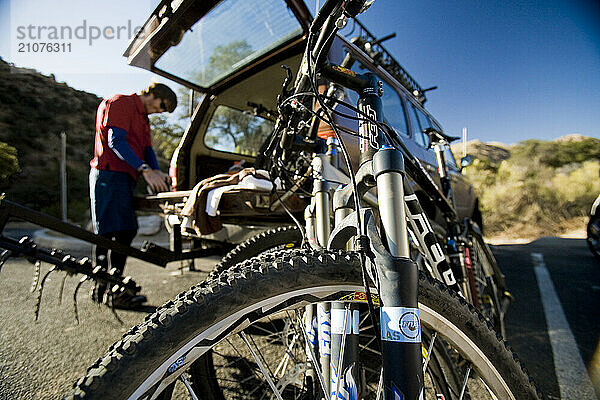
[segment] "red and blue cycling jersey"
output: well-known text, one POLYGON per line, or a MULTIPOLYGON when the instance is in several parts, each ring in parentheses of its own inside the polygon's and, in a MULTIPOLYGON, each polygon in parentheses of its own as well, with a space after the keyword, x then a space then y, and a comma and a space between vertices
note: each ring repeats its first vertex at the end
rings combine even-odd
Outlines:
POLYGON ((97 111, 94 156, 89 165, 94 169, 128 173, 136 181, 138 176, 137 170, 144 161, 153 169, 159 169, 158 163, 152 147, 149 120, 140 97, 136 94, 130 95, 116 95, 108 99, 103 100, 97 111))

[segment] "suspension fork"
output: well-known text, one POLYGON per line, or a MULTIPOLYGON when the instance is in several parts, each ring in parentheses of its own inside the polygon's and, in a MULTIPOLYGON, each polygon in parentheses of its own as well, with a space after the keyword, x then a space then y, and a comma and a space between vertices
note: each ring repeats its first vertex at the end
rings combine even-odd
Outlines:
MULTIPOLYGON (((405 399, 418 400, 424 395, 424 384, 422 367, 421 332, 418 304, 418 266, 411 260, 406 219, 406 208, 404 202, 405 175, 404 160, 402 153, 391 146, 376 124, 369 120, 361 119, 359 124, 361 159, 361 164, 372 161, 373 171, 377 184, 379 213, 381 218, 382 238, 386 246, 386 255, 376 263, 377 277, 382 305, 380 309, 381 342, 382 350, 382 387, 385 400, 405 399)), ((374 74, 368 73, 362 76, 370 84, 359 93, 358 107, 362 113, 379 122, 383 122, 383 109, 381 97, 383 93, 382 84, 374 74)))
MULTIPOLYGON (((361 392, 361 388, 363 383, 359 374, 359 326, 360 318, 358 303, 331 302, 331 333, 330 390, 330 399, 357 399, 361 392)), ((351 213, 351 208, 342 207, 335 210, 334 217, 336 226, 341 223, 343 219, 351 213)), ((352 240, 346 244, 346 250, 351 250, 353 246, 352 240)))
MULTIPOLYGON (((450 265, 456 278, 448 275, 442 275, 443 280, 447 285, 452 287, 465 297, 468 302, 474 304, 477 308, 479 305, 478 291, 475 284, 469 249, 460 233, 458 224, 450 227, 450 235, 447 248, 449 256, 450 265), (458 286, 461 290, 448 282, 449 280, 454 281, 458 281, 458 286)), ((449 144, 445 141, 439 141, 434 143, 433 148, 435 153, 438 166, 438 171, 442 188, 443 194, 448 200, 454 209, 456 208, 454 192, 452 188, 452 183, 448 171, 444 150, 448 148, 449 144)))
MULTIPOLYGON (((331 303, 319 303, 315 306, 307 306, 305 312, 305 325, 314 353, 318 355, 318 363, 326 388, 325 398, 356 399, 360 393, 362 385, 359 372, 359 337, 358 333, 359 315, 358 305, 344 302, 335 302, 331 303)), ((305 217, 308 235, 311 243, 315 244, 317 248, 326 248, 331 233, 332 195, 332 185, 318 176, 314 179, 313 188, 313 197, 310 205, 305 212, 305 217)), ((351 208, 342 208, 335 211, 335 222, 339 223, 351 212, 351 208)), ((311 371, 312 381, 316 383, 315 371, 311 371)), ((348 244, 345 248, 350 249, 353 244, 348 244)))
MULTIPOLYGON (((360 392, 359 369, 359 334, 358 330, 359 320, 358 304, 339 302, 331 303, 317 303, 316 312, 318 331, 319 358, 321 370, 329 392, 327 396, 332 399, 356 400, 360 392)), ((331 200, 332 196, 331 185, 325 180, 315 180, 313 190, 314 197, 315 229, 318 245, 326 249, 331 231, 331 200)), ((349 213, 348 209, 336 210, 335 216, 336 222, 340 221, 349 213)))
POLYGON ((448 262, 441 246, 426 214, 422 208, 414 191, 409 183, 404 180, 404 197, 408 219, 410 225, 415 238, 431 266, 434 277, 443 282, 454 290, 462 295, 463 291, 456 278, 457 273, 460 277, 460 270, 453 270, 451 265, 448 262))
MULTIPOLYGON (((470 265, 466 262, 468 256, 465 252, 466 247, 462 246, 455 234, 456 229, 451 227, 447 247, 451 269, 445 269, 446 266, 438 264, 435 260, 437 271, 441 275, 442 281, 463 295, 467 301, 476 305, 477 300, 472 282, 472 270, 469 269, 470 265)), ((444 150, 448 147, 448 143, 444 141, 438 141, 433 144, 434 150, 438 167, 438 172, 440 179, 443 194, 448 200, 454 209, 456 208, 454 193, 452 187, 451 179, 449 175, 444 150)))
POLYGON ((418 290, 418 267, 410 258, 410 252, 404 200, 404 163, 402 153, 392 147, 384 146, 373 156, 373 169, 377 184, 379 208, 384 239, 389 254, 384 263, 377 263, 377 273, 381 300, 383 304, 380 310, 381 342, 382 346, 382 378, 384 398, 390 400, 401 398, 415 400, 422 398, 424 385, 422 368, 421 333, 417 294, 418 290))
MULTIPOLYGON (((323 375, 324 374, 322 364, 320 360, 319 341, 320 337, 319 333, 318 316, 317 306, 313 305, 306 305, 303 318, 306 343, 306 352, 308 360, 318 364, 323 375)), ((317 236, 317 214, 316 210, 317 204, 314 191, 311 201, 304 211, 305 229, 306 234, 309 245, 315 248, 319 248, 317 236)), ((305 384, 309 389, 313 389, 316 393, 320 393, 318 382, 319 382, 318 371, 314 368, 309 368, 306 374, 306 380, 305 384)), ((323 386, 327 387, 328 383, 328 379, 320 379, 324 382, 323 386)), ((327 388, 324 392, 328 392, 327 388)))
POLYGON ((449 175, 444 153, 445 145, 441 143, 436 143, 432 146, 436 155, 436 159, 438 166, 438 172, 440 179, 442 187, 443 194, 450 202, 453 207, 455 207, 454 196, 451 183, 451 179, 449 175))
MULTIPOLYGON (((326 302, 321 302, 316 304, 316 312, 318 331, 318 350, 320 367, 325 385, 325 390, 329 393, 324 393, 325 396, 329 396, 331 383, 330 366, 331 365, 333 345, 332 340, 331 305, 326 302)), ((323 179, 315 179, 313 186, 313 192, 315 219, 315 232, 318 245, 322 248, 326 248, 331 231, 331 226, 330 222, 331 214, 331 198, 330 185, 323 179)))

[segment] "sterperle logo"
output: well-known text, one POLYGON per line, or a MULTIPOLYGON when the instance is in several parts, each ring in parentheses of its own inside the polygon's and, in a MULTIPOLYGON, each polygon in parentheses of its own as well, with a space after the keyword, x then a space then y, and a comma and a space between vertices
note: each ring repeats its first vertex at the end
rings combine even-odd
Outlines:
POLYGON ((83 19, 81 24, 75 26, 67 25, 56 26, 54 25, 21 25, 16 27, 16 39, 21 40, 50 41, 62 40, 86 40, 89 46, 93 45, 94 41, 99 40, 110 40, 131 39, 141 28, 141 26, 134 26, 133 22, 130 20, 125 24, 115 26, 107 25, 102 26, 89 24, 87 20, 83 19))

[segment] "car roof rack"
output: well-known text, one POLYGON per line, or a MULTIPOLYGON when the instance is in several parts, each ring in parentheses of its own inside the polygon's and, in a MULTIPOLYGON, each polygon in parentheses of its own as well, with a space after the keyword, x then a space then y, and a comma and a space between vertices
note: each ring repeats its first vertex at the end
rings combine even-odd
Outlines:
POLYGON ((380 66, 390 74, 406 89, 407 89, 422 106, 426 101, 425 91, 419 84, 382 45, 381 42, 396 36, 394 34, 378 39, 356 18, 352 18, 354 25, 349 33, 344 35, 348 38, 352 36, 351 42, 356 45, 373 59, 374 63, 380 66), (354 35, 358 26, 358 35, 354 35))

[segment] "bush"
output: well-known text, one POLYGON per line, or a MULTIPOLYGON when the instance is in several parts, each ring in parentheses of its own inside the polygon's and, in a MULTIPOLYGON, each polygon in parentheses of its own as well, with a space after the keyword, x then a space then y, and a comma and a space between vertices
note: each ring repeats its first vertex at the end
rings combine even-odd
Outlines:
POLYGON ((170 124, 166 117, 162 115, 158 115, 156 116, 151 116, 150 119, 152 135, 152 143, 158 159, 160 161, 164 160, 167 166, 184 132, 182 127, 177 124, 170 124))
POLYGON ((0 142, 0 188, 4 188, 9 184, 11 176, 20 171, 17 155, 17 150, 13 147, 4 142, 0 142))
POLYGON ((496 165, 484 157, 478 155, 472 166, 467 168, 466 173, 480 197, 480 203, 484 224, 488 233, 529 228, 530 232, 542 234, 553 234, 568 220, 587 215, 592 203, 600 191, 600 179, 598 175, 600 151, 600 141, 592 137, 576 141, 559 141, 547 142, 536 140, 530 140, 519 143, 512 147, 510 157, 496 165))
POLYGON ((567 174, 559 173, 552 178, 552 186, 555 191, 558 200, 562 207, 566 210, 569 215, 577 216, 578 215, 583 216, 588 214, 592 204, 600 191, 600 182, 599 175, 600 162, 590 160, 585 162, 578 168, 567 174))
POLYGON ((529 140, 518 143, 511 151, 511 158, 518 160, 530 158, 538 158, 542 164, 555 168, 558 168, 565 165, 573 163, 580 163, 590 159, 600 159, 600 140, 589 137, 580 137, 574 140, 559 140, 551 141, 529 140))

